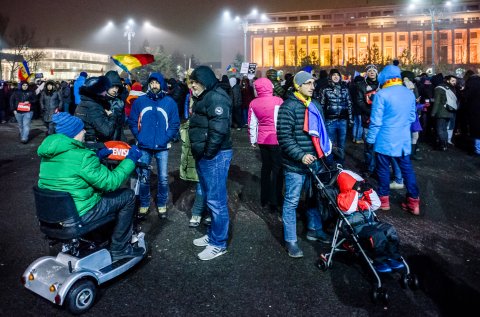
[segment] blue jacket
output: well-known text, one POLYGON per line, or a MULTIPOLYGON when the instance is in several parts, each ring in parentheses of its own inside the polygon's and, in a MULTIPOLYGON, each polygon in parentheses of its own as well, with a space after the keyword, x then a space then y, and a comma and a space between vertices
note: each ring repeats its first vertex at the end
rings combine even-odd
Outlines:
POLYGON ((180 123, 177 104, 171 97, 166 95, 164 90, 167 88, 164 78, 160 73, 152 73, 148 80, 155 79, 160 83, 162 90, 156 94, 149 90, 145 95, 141 96, 133 103, 128 123, 131 130, 138 143, 139 148, 157 150, 166 150, 170 147, 169 142, 178 134, 180 123))
POLYGON ((394 85, 380 90, 375 96, 373 103, 368 132, 366 142, 374 145, 375 152, 394 157, 398 157, 411 154, 411 133, 410 129, 411 125, 415 120, 416 104, 414 93, 403 85, 394 85))
POLYGON ((80 94, 80 86, 81 88, 84 84, 86 80, 86 77, 80 76, 75 80, 73 87, 74 97, 74 101, 76 105, 79 105, 81 101, 80 94))

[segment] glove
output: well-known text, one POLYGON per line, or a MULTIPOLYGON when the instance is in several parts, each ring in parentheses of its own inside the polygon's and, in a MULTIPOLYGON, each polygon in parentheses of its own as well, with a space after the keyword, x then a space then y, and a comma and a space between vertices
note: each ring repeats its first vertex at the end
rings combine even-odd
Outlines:
POLYGON ((110 149, 106 147, 104 147, 100 149, 96 152, 97 157, 101 160, 105 159, 106 158, 111 154, 113 153, 113 150, 110 149))
POLYGON ((126 159, 130 159, 131 160, 135 163, 137 163, 140 158, 142 157, 142 153, 135 144, 130 149, 126 157, 126 159))

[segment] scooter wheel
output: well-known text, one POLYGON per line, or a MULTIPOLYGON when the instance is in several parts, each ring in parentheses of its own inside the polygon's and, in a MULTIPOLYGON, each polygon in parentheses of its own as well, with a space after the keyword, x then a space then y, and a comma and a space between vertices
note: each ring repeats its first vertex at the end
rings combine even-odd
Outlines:
POLYGON ((90 280, 84 279, 76 282, 70 289, 66 297, 65 307, 73 314, 80 314, 85 312, 92 307, 95 301, 96 293, 96 287, 95 283, 90 280))

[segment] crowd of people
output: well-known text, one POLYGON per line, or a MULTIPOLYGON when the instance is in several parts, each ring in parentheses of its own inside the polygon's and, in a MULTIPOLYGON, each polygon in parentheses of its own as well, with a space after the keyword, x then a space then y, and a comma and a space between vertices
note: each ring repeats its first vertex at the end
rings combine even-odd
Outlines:
POLYGON ((321 208, 311 194, 311 172, 318 173, 337 165, 345 165, 345 154, 347 146, 363 146, 364 157, 362 175, 364 179, 376 178, 378 182, 379 210, 390 210, 389 191, 406 187, 408 193, 400 207, 414 215, 420 215, 420 195, 411 160, 422 160, 419 142, 432 144, 439 151, 447 151, 450 146, 470 144, 471 152, 480 156, 480 107, 479 103, 480 77, 468 70, 463 78, 440 74, 430 77, 402 70, 398 65, 386 65, 381 72, 375 64, 366 66, 365 73, 346 80, 339 69, 321 70, 318 76, 308 68, 282 77, 276 69, 269 69, 262 78, 250 78, 233 73, 218 79, 210 67, 200 66, 188 72, 185 80, 167 79, 159 72, 151 73, 145 83, 122 78, 115 70, 104 75, 90 77, 82 71, 74 83, 49 81, 33 84, 22 82, 16 87, 2 82, 0 88, 0 122, 17 121, 21 143, 28 143, 31 118, 41 118, 45 124, 47 137, 38 150, 42 159, 39 186, 46 188, 70 192, 82 217, 93 220, 98 213, 117 212, 123 224, 112 237, 114 258, 134 256, 142 252, 126 244, 133 219, 132 191, 119 188, 119 183, 136 168, 140 182, 138 219, 144 219, 153 207, 160 218, 168 218, 168 156, 171 145, 181 140, 180 179, 196 182, 196 194, 188 225, 195 228, 202 222, 208 225, 207 234, 193 241, 194 245, 205 248, 197 256, 202 260, 209 260, 226 253, 229 227, 227 184, 228 172, 233 155, 231 133, 236 130, 247 134, 252 147, 259 149, 261 160, 260 205, 279 216, 283 224, 285 245, 289 256, 298 258, 304 255, 297 241, 297 209, 304 198, 308 240, 331 243, 331 238, 322 221, 321 208), (72 157, 76 150, 90 161, 110 154, 103 143, 111 140, 126 141, 133 145, 128 158, 136 164, 121 164, 111 169, 99 168, 97 163, 90 166, 99 169, 86 178, 83 174, 65 175, 54 171, 66 168, 64 158, 72 157), (151 164, 154 158, 156 162, 157 184, 156 197, 151 197, 151 164), (52 144, 66 150, 50 153, 52 144), (125 129, 130 129, 133 139, 127 140, 125 129), (77 181, 64 182, 64 177, 77 178, 77 181), (86 194, 101 193, 93 200, 86 194), (106 179, 106 183, 96 181, 97 176, 106 179), (52 176, 57 182, 50 182, 52 176))

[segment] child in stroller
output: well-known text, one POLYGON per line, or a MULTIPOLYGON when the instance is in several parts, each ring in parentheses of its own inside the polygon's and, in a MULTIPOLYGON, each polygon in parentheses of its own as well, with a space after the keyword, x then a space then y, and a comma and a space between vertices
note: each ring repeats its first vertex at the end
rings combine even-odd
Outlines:
POLYGON ((395 228, 390 224, 379 221, 374 212, 380 207, 380 199, 370 184, 357 174, 348 170, 341 170, 337 177, 337 183, 339 191, 337 198, 337 206, 343 213, 353 229, 354 233, 358 235, 360 243, 366 246, 366 251, 370 250, 373 266, 378 273, 386 273, 405 268, 405 265, 398 250, 399 246, 399 240, 395 228))

